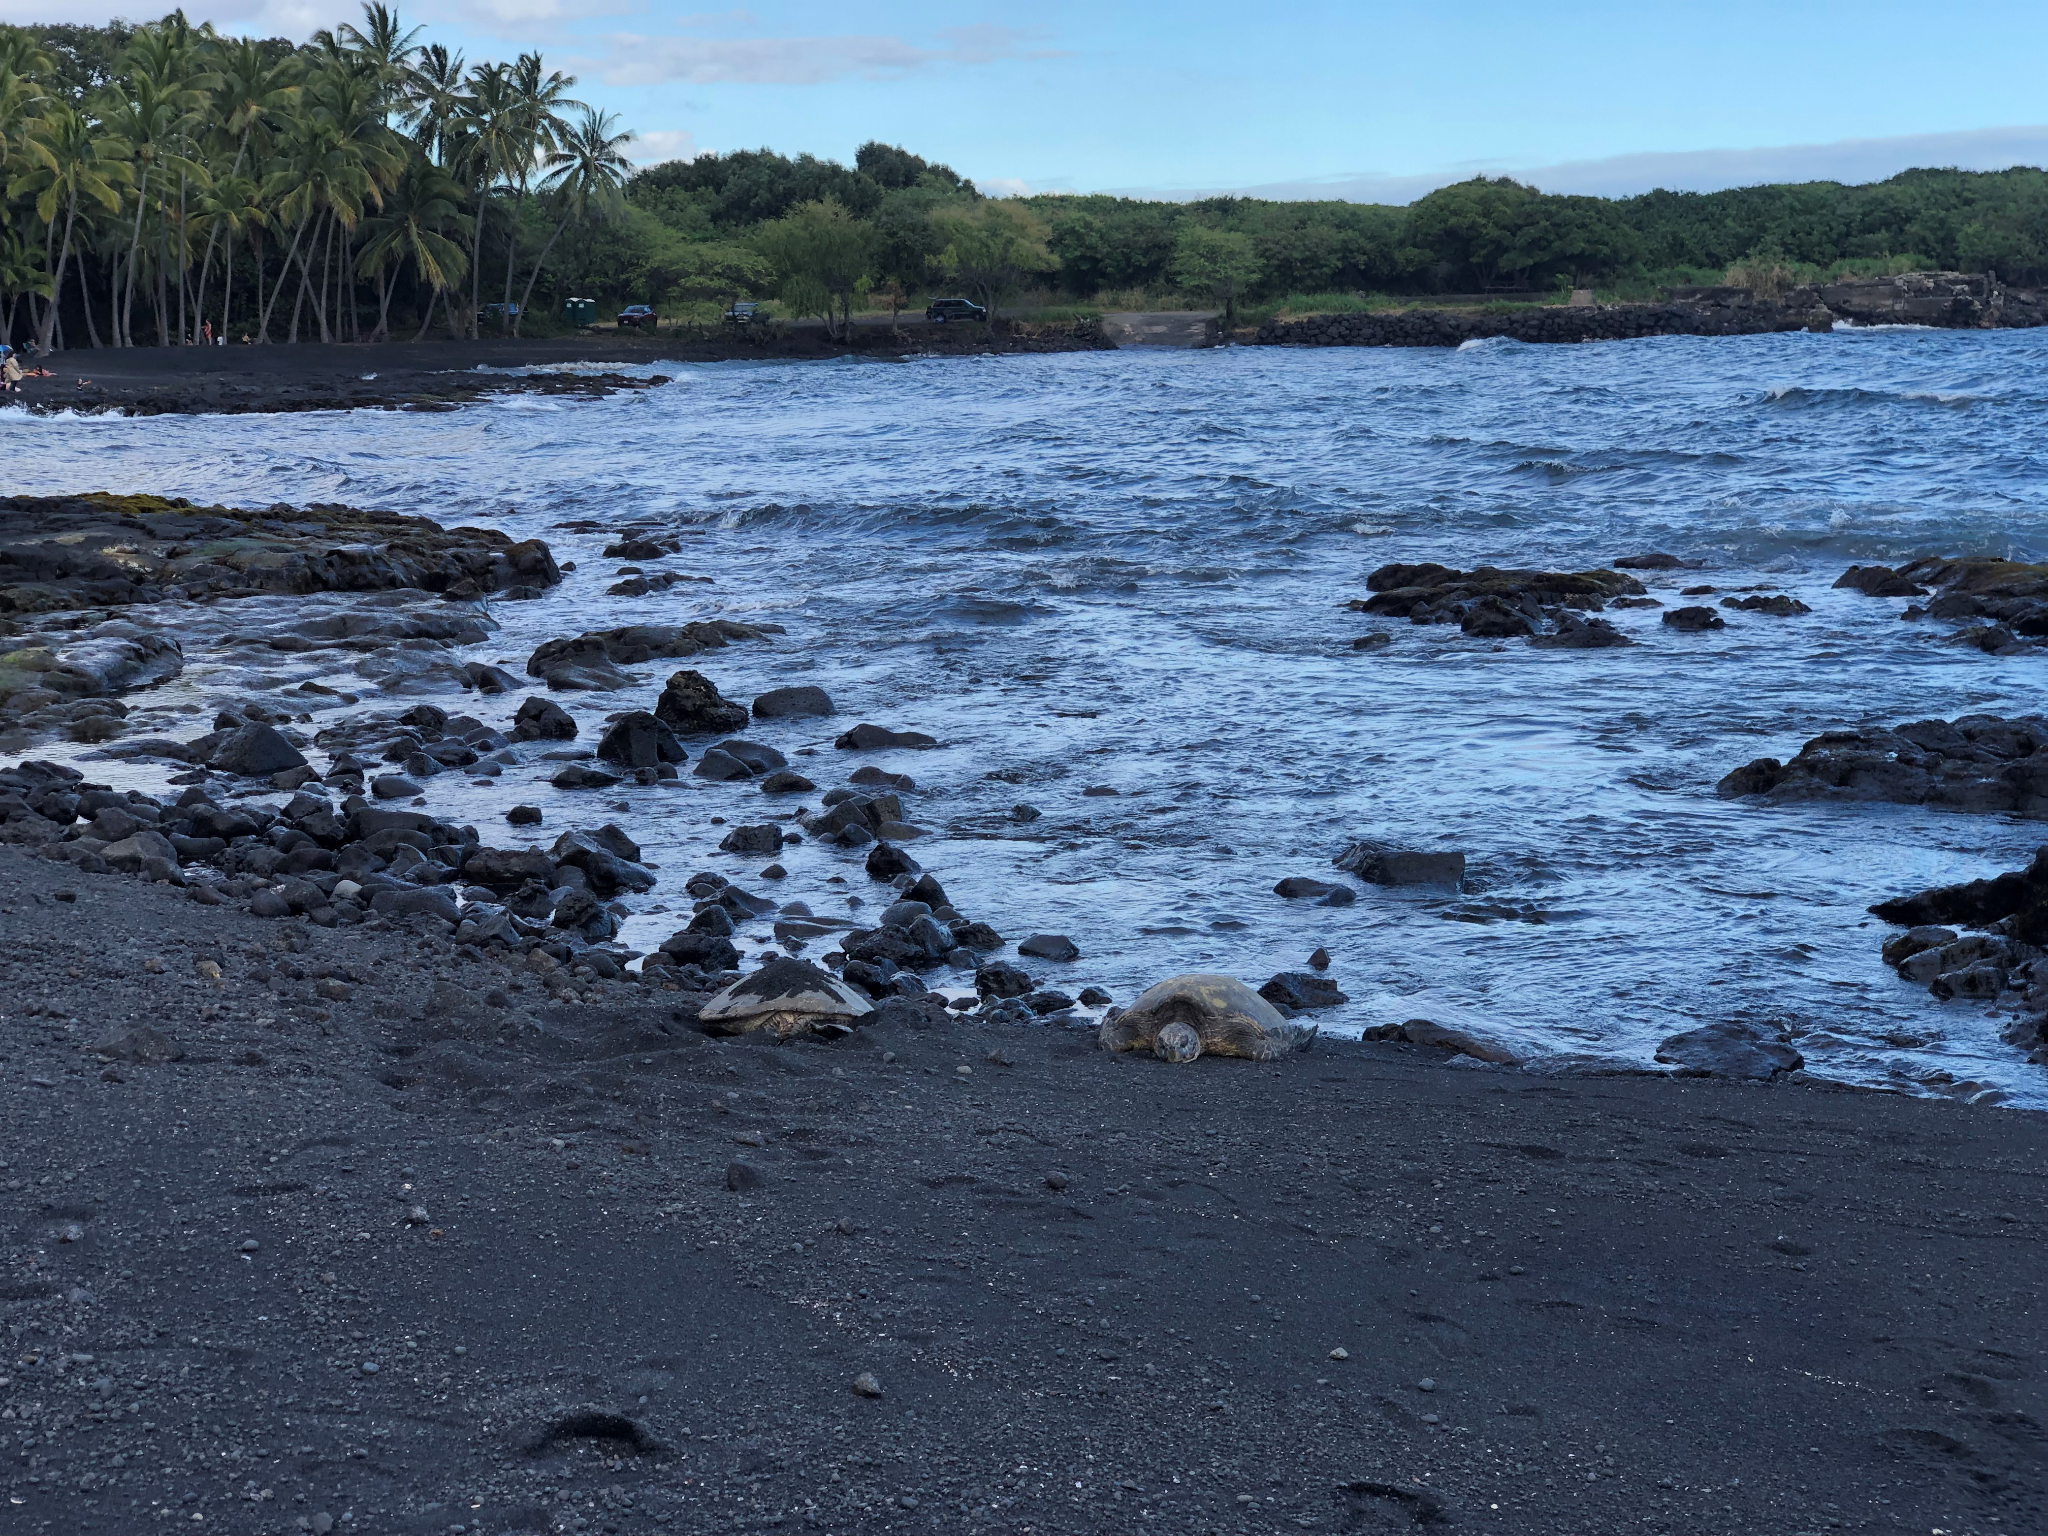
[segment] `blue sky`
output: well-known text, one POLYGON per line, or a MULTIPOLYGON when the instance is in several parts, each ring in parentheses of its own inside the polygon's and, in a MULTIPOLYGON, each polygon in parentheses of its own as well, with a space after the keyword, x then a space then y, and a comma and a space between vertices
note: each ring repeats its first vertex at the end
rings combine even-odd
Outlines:
MULTIPOLYGON (((1724 0, 1709 8, 1587 2, 1575 6, 1270 3, 956 5, 880 0, 860 6, 773 2, 714 12, 636 0, 423 0, 403 13, 478 58, 535 48, 581 77, 580 93, 645 133, 648 156, 762 146, 845 158, 869 136, 901 143, 998 189, 1118 190, 1161 195, 1244 188, 1402 200, 1474 170, 1519 172, 1555 189, 1624 192, 1658 184, 1725 185, 1790 175, 1868 178, 1918 163, 1988 165, 2048 160, 2048 5, 1997 0, 1931 9, 1923 3, 1724 0)), ((345 6, 299 0, 194 0, 187 13, 224 27, 299 36, 349 17, 345 6)), ((77 0, 0 0, 4 19, 94 20, 147 8, 77 0)))

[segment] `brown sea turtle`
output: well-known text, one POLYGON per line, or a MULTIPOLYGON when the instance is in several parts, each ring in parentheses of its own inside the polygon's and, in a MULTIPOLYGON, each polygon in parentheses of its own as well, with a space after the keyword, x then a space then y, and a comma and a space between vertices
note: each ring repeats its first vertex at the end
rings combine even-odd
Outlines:
POLYGON ((1102 1048, 1113 1051, 1149 1050, 1162 1060, 1182 1064, 1204 1054, 1269 1061, 1306 1046, 1317 1036, 1316 1026, 1291 1023, 1271 1004, 1235 978, 1209 974, 1189 974, 1170 978, 1149 988, 1127 1010, 1102 1024, 1099 1037, 1102 1048))
POLYGON ((718 992, 699 1011, 700 1022, 709 1034, 734 1035, 771 1029, 782 1039, 808 1031, 834 1035, 850 1033, 860 1018, 874 1011, 871 1003, 861 993, 817 966, 792 958, 778 957, 718 992))

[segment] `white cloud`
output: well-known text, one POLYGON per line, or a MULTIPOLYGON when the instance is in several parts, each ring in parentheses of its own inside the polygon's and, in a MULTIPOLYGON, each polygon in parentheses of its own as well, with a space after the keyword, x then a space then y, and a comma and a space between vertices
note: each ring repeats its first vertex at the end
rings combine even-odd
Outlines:
POLYGON ((638 132, 630 147, 631 157, 637 164, 646 165, 675 160, 689 160, 704 152, 688 130, 650 130, 638 132))
POLYGON ((1033 47, 1034 34, 993 25, 941 30, 937 47, 922 46, 888 34, 775 38, 656 37, 632 34, 613 35, 602 78, 611 85, 691 84, 760 84, 809 85, 850 78, 881 81, 944 65, 981 65, 1010 60, 1064 57, 1059 51, 1033 47))
POLYGON ((1226 194, 1286 200, 1319 199, 1404 205, 1440 187, 1477 175, 1509 175, 1550 192, 1622 197, 1653 190, 1708 191, 1766 183, 1829 180, 1854 183, 1882 180, 1909 168, 1942 167, 1986 171, 2021 165, 2048 166, 2048 126, 2020 126, 1944 133, 1844 140, 1826 144, 1671 152, 1649 152, 1534 167, 1510 160, 1470 162, 1430 174, 1359 173, 1225 188, 1189 189, 1122 189, 1124 195, 1176 201, 1226 194))
POLYGON ((974 178, 974 185, 984 196, 993 198, 1024 197, 1032 195, 1034 188, 1022 178, 974 178))

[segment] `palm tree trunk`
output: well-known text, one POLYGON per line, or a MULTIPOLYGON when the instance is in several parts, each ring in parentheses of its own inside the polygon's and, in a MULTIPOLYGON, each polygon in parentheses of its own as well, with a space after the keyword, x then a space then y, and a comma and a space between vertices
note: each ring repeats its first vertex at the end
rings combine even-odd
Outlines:
POLYGON ((122 346, 132 345, 132 328, 129 323, 132 316, 132 307, 135 266, 139 255, 141 226, 146 199, 150 163, 145 159, 143 172, 138 188, 138 203, 128 260, 127 281, 121 316, 116 328, 121 334, 116 344, 122 346))
MULTIPOLYGON (((71 243, 76 211, 76 192, 74 188, 67 206, 67 212, 59 258, 55 268, 52 294, 38 338, 39 347, 47 352, 51 348, 58 310, 61 302, 66 271, 71 250, 71 243)), ((87 308, 89 313, 90 306, 88 294, 87 308)))
POLYGON ((188 251, 186 236, 186 212, 187 174, 181 169, 179 182, 178 219, 178 332, 181 345, 189 343, 191 338, 187 329, 188 251))
MULTIPOLYGON (((482 259, 482 241, 488 193, 488 177, 479 192, 479 201, 472 242, 472 299, 470 321, 471 339, 478 339, 480 320, 480 286, 482 259)), ((453 325, 451 304, 451 330, 453 325)))
POLYGON ((431 293, 425 309, 425 314, 420 327, 412 340, 416 343, 423 339, 431 325, 436 303, 442 297, 443 289, 437 285, 431 293))
POLYGON ((381 275, 381 291, 377 325, 372 334, 372 341, 378 343, 388 342, 388 320, 389 306, 396 282, 398 267, 395 263, 381 275))
POLYGON ((292 242, 284 256, 279 278, 273 288, 267 305, 262 306, 259 333, 259 344, 268 344, 268 327, 278 298, 291 269, 291 262, 308 223, 313 222, 310 214, 306 219, 301 220, 295 231, 292 242))
POLYGON ((232 250, 233 234, 231 229, 224 244, 224 291, 222 315, 222 323, 219 334, 220 340, 224 342, 228 334, 230 323, 232 300, 233 260, 232 250))
POLYGON ((512 334, 516 337, 520 334, 519 327, 531 302, 531 296, 544 262, 553 245, 566 227, 571 215, 565 214, 549 237, 535 263, 522 297, 519 316, 515 319, 512 334))

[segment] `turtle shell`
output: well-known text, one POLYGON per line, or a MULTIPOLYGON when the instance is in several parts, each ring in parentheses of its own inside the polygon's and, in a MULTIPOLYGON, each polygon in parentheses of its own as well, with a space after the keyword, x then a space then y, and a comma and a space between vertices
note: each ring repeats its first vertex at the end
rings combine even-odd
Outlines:
POLYGON ((780 956, 713 995, 699 1010, 699 1021, 710 1034, 739 1034, 769 1027, 784 1036, 806 1029, 831 1028, 851 1029, 853 1021, 874 1011, 872 1003, 849 985, 811 963, 780 956))
MULTIPOLYGON (((1104 1048, 1115 1051, 1154 1050, 1161 1030, 1171 1024, 1186 1024, 1200 1037, 1201 1054, 1270 1060, 1307 1045, 1316 1035, 1315 1027, 1291 1023, 1270 1003, 1234 977, 1193 973, 1169 978, 1147 989, 1126 1011, 1103 1024, 1099 1039, 1104 1048)), ((1176 1049, 1169 1059, 1191 1059, 1176 1049)))

